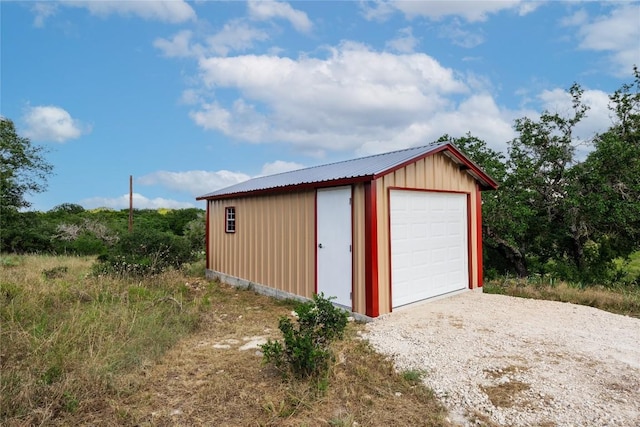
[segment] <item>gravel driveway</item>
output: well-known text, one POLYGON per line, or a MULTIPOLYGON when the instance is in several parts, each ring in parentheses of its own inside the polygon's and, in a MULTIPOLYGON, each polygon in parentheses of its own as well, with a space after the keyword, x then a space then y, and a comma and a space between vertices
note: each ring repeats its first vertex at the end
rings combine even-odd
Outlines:
POLYGON ((399 370, 425 370, 424 380, 449 409, 451 421, 466 426, 476 425, 477 421, 491 421, 499 425, 522 426, 640 426, 640 319, 613 314, 589 307, 557 302, 526 299, 470 291, 450 297, 426 302, 403 308, 368 324, 365 336, 378 351, 393 358, 399 370))

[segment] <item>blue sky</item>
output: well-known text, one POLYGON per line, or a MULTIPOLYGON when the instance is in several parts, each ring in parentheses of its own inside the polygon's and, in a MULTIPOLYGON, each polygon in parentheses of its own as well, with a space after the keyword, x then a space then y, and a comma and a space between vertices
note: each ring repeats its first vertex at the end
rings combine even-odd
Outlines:
POLYGON ((295 2, 177 1, 1 1, 1 61, 0 114, 14 121, 20 134, 49 149, 47 158, 55 167, 45 193, 28 196, 35 210, 47 210, 61 203, 77 203, 87 207, 128 208, 129 174, 134 176, 134 206, 140 208, 205 206, 194 197, 257 176, 429 143, 445 133, 458 137, 470 132, 501 151, 514 136, 513 120, 524 116, 535 117, 543 110, 567 112, 570 103, 564 90, 577 81, 585 90, 584 99, 591 107, 588 119, 580 125, 578 138, 584 142, 611 124, 607 95, 632 79, 632 66, 640 63, 640 2, 482 1, 299 1, 295 2))

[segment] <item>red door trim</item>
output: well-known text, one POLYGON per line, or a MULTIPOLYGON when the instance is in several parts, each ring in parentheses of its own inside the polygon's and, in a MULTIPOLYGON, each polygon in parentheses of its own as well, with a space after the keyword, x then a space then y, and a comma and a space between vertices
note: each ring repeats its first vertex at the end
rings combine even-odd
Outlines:
POLYGON ((472 233, 472 217, 471 213, 472 213, 471 193, 468 193, 466 198, 467 200, 466 206, 467 210, 467 216, 466 214, 467 222, 467 253, 468 275, 468 288, 473 290, 473 256, 472 233))
POLYGON ((210 211, 211 213, 210 205, 214 202, 210 201, 206 201, 206 206, 205 231, 205 254, 206 258, 205 263, 205 267, 208 271, 210 268, 210 256, 212 252, 210 245, 210 211))
POLYGON ((482 204, 481 191, 479 185, 476 185, 476 224, 477 246, 476 250, 477 264, 477 286, 482 288, 483 284, 483 251, 482 228, 482 204))

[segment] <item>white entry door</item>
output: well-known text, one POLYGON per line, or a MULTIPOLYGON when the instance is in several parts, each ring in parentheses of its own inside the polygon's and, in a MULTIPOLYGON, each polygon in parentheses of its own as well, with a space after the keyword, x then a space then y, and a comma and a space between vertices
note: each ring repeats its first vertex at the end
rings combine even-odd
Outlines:
POLYGON ((390 190, 390 215, 392 282, 392 308, 440 295, 467 288, 469 284, 469 272, 467 202, 467 194, 397 190, 390 190))
POLYGON ((336 297, 332 302, 352 309, 352 254, 351 250, 352 226, 351 191, 350 186, 317 189, 317 239, 316 243, 317 261, 317 294, 324 293, 325 297, 336 297))

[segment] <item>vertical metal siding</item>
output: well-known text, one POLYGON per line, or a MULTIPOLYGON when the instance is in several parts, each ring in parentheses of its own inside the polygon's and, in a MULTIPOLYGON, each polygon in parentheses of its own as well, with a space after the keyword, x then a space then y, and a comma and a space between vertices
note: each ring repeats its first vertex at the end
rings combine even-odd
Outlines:
POLYGON ((472 177, 460 171, 458 165, 442 154, 435 154, 399 169, 378 179, 377 191, 378 241, 379 301, 380 314, 388 313, 391 309, 390 265, 389 204, 389 187, 412 188, 430 190, 464 192, 470 194, 470 211, 468 215, 470 222, 471 273, 470 278, 472 287, 477 287, 477 252, 477 221, 476 184, 472 177))
POLYGON ((366 313, 366 304, 365 257, 365 212, 364 189, 364 184, 358 184, 353 187, 352 205, 353 219, 353 238, 352 242, 353 254, 353 308, 355 312, 362 313, 366 313))
POLYGON ((210 201, 210 245, 209 250, 210 269, 257 283, 306 297, 313 296, 315 284, 315 252, 314 229, 315 191, 302 192, 236 199, 210 201), (225 233, 224 207, 236 206, 236 233, 225 233))

